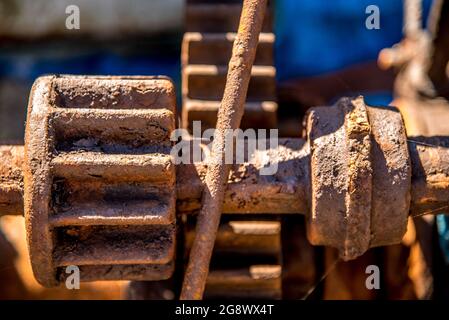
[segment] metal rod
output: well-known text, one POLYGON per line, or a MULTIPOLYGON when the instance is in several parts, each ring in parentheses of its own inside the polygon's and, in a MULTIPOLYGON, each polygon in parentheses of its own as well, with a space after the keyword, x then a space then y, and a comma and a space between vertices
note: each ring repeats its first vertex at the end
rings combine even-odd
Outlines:
MULTIPOLYGON (((239 174, 239 179, 234 179, 231 173, 227 182, 228 186, 223 201, 223 213, 246 213, 307 214, 307 200, 310 181, 306 169, 309 165, 310 160, 305 140, 301 139, 286 139, 279 140, 279 147, 271 152, 262 151, 264 156, 270 157, 270 162, 278 164, 278 169, 273 180, 259 175, 259 167, 245 163, 237 165, 233 170, 239 174), (250 200, 255 198, 260 201, 254 202, 250 200)), ((411 203, 411 215, 449 213, 449 137, 409 137, 408 146, 412 166, 411 203)), ((0 215, 23 215, 23 179, 22 166, 24 151, 24 147, 15 145, 0 146, 0 157, 2 161, 0 165, 0 215)), ((176 181, 177 197, 177 211, 186 214, 191 214, 201 208, 201 195, 206 188, 204 174, 207 170, 206 164, 178 164, 176 181)))
POLYGON ((422 29, 422 0, 404 0, 404 28, 403 32, 406 37, 411 39, 417 37, 422 29))
POLYGON ((222 101, 218 114, 217 124, 212 149, 211 163, 209 163, 206 175, 206 187, 204 191, 202 207, 197 220, 196 234, 191 251, 180 298, 184 300, 202 299, 209 270, 209 266, 221 215, 225 190, 228 179, 230 166, 224 162, 227 148, 233 148, 233 141, 228 141, 227 134, 230 130, 239 128, 244 111, 244 106, 253 64, 268 0, 244 0, 238 32, 233 45, 232 55, 229 65, 226 84, 222 101))
MULTIPOLYGON (((281 138, 276 149, 256 150, 254 156, 259 159, 268 157, 270 163, 276 163, 278 168, 272 179, 259 173, 264 164, 252 163, 236 164, 230 174, 224 199, 222 213, 230 213, 237 214, 242 213, 263 214, 269 212, 275 214, 295 214, 307 212, 307 193, 309 186, 309 178, 304 168, 308 167, 310 161, 305 140, 296 138, 281 138), (252 201, 256 198, 260 201, 252 201)), ((24 146, 0 146, 0 203, 0 215, 24 215, 23 198, 23 178, 22 165, 24 153, 24 146)), ((200 210, 202 193, 205 188, 205 176, 208 168, 204 162, 194 164, 178 164, 176 170, 177 212, 184 214, 193 214, 200 210)), ((245 150, 249 149, 245 145, 245 150)))

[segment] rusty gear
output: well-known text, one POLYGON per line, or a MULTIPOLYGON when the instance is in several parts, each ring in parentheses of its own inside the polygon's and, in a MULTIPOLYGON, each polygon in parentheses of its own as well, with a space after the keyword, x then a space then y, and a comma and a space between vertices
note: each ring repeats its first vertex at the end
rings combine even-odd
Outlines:
MULTIPOLYGON (((210 269, 206 284, 204 295, 206 299, 228 298, 241 299, 255 298, 262 299, 278 299, 282 298, 281 233, 281 224, 280 219, 275 220, 271 215, 261 216, 251 219, 246 215, 231 215, 223 216, 217 234, 210 269)), ((186 247, 184 252, 187 258, 193 241, 195 231, 192 217, 188 217, 184 233, 186 237, 185 242, 186 247)))
MULTIPOLYGON (((30 104, 25 151, 23 146, 5 146, 1 149, 9 162, 2 164, 0 184, 0 198, 6 213, 23 214, 21 206, 23 193, 29 236, 30 255, 38 280, 45 285, 55 285, 64 275, 61 268, 68 264, 81 264, 83 280, 106 279, 166 279, 172 272, 174 220, 170 219, 176 207, 181 214, 188 216, 197 212, 205 182, 205 164, 177 165, 175 178, 174 167, 167 157, 167 149, 171 146, 166 136, 173 126, 173 111, 166 107, 174 104, 171 83, 166 79, 143 78, 139 79, 64 77, 43 77, 35 83, 30 104), (119 109, 127 104, 112 105, 106 92, 131 91, 134 103, 143 109, 119 109), (131 118, 132 122, 121 128, 120 123, 131 118), (91 106, 86 96, 97 102, 91 106), (145 136, 136 134, 144 127, 145 136), (93 92, 104 92, 103 97, 97 96, 93 92), (21 167, 23 154, 25 158, 23 172, 21 167), (159 121, 163 114, 168 120, 159 121), (118 256, 113 248, 120 248, 118 256), (74 102, 81 108, 72 108, 74 102), (94 109, 95 104, 104 109, 94 109), (127 134, 116 132, 123 129, 127 134), (93 131, 96 139, 89 136, 93 131), (152 111, 161 117, 154 117, 152 111)), ((301 139, 281 139, 277 148, 256 151, 257 156, 278 164, 278 171, 272 176, 262 176, 259 171, 263 165, 257 163, 236 165, 231 170, 223 207, 225 213, 260 214, 268 211, 273 214, 307 214, 309 225, 308 236, 313 244, 336 246, 344 259, 352 259, 371 247, 399 243, 405 230, 410 207, 412 215, 421 214, 423 209, 430 214, 443 214, 449 202, 447 190, 449 173, 447 163, 449 141, 443 137, 430 138, 420 137, 407 141, 401 115, 393 108, 365 106, 362 97, 341 99, 334 107, 312 109, 308 116, 308 142, 301 139), (362 185, 367 194, 352 193, 349 198, 349 183, 362 185), (351 163, 361 163, 360 168, 350 168, 351 163)))
POLYGON ((158 280, 170 277, 173 271, 175 239, 175 169, 170 157, 170 133, 175 127, 175 98, 174 87, 168 78, 136 77, 97 77, 45 76, 36 81, 31 92, 26 129, 24 165, 24 195, 25 213, 29 250, 34 273, 38 281, 45 286, 56 286, 66 275, 64 267, 74 264, 80 268, 81 281, 118 279, 143 280, 158 280))
MULTIPOLYGON (((209 1, 205 0, 193 0, 187 2, 186 13, 186 23, 187 31, 184 35, 181 54, 183 87, 182 88, 183 99, 182 120, 183 127, 192 131, 192 121, 201 121, 202 130, 215 127, 218 110, 224 91, 228 66, 232 51, 232 46, 236 37, 242 5, 232 0, 209 1)), ((272 31, 272 15, 271 10, 267 10, 259 39, 245 106, 245 112, 242 119, 241 128, 277 128, 276 75, 274 65, 274 45, 275 37, 272 31)))

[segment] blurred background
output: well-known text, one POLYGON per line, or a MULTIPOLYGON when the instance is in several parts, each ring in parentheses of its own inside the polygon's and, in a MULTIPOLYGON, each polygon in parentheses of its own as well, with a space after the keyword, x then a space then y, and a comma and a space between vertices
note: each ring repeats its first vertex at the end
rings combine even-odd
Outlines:
MULTIPOLYGON (((181 105, 181 44, 184 31, 185 1, 180 0, 0 0, 0 140, 4 143, 23 143, 28 94, 35 78, 45 74, 122 75, 167 75, 174 80, 178 93, 178 109, 181 105), (74 4, 80 8, 80 29, 67 29, 65 23, 68 15, 65 8, 74 4)), ((331 103, 341 96, 351 94, 364 94, 368 103, 386 105, 393 100, 394 72, 379 70, 376 62, 380 50, 392 46, 400 41, 403 35, 403 1, 397 0, 274 0, 275 64, 277 75, 280 118, 295 115, 299 131, 301 113, 311 106, 331 103), (374 4, 380 8, 380 29, 369 30, 365 27, 366 7, 374 4)), ((332 284, 316 283, 322 287, 314 298, 427 298, 427 287, 419 288, 413 280, 413 272, 424 272, 407 269, 412 249, 399 246, 387 254, 381 249, 372 250, 366 261, 342 266, 327 278, 332 284), (365 277, 361 265, 380 258, 391 264, 391 282, 390 291, 374 295, 365 293, 347 283, 358 277, 365 277)), ((127 283, 89 284, 77 292, 56 289, 48 290, 41 287, 34 281, 27 258, 23 222, 22 217, 2 217, 0 223, 4 235, 0 234, 0 298, 122 298, 127 283)), ((427 18, 431 5, 431 0, 423 0, 423 17, 427 18)), ((326 266, 317 268, 317 278, 326 271, 326 266)), ((330 253, 320 252, 322 257, 330 253)))

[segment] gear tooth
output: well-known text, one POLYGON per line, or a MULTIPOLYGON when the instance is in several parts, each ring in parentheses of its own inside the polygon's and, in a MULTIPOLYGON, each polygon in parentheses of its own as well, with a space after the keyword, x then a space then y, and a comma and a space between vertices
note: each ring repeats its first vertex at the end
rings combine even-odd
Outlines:
POLYGON ((175 169, 170 156, 170 134, 175 128, 175 100, 173 86, 169 79, 156 77, 103 77, 66 76, 57 78, 46 78, 37 80, 30 102, 26 139, 25 174, 25 191, 28 238, 33 269, 38 280, 46 286, 53 286, 64 279, 63 267, 74 265, 80 267, 81 281, 107 280, 161 280, 169 278, 173 274, 175 239, 175 169))
MULTIPOLYGON (((222 1, 188 0, 186 18, 187 31, 184 35, 182 49, 183 105, 183 127, 192 131, 192 121, 201 121, 202 130, 215 127, 218 112, 225 85, 228 66, 239 22, 241 4, 233 0, 222 1)), ((275 218, 264 220, 260 215, 256 217, 239 217, 233 214, 224 216, 218 232, 205 293, 205 298, 256 298, 277 299, 281 297, 281 267, 280 263, 281 251, 280 222, 275 218)), ((248 91, 248 96, 242 121, 241 128, 277 128, 276 75, 273 58, 274 36, 271 23, 272 12, 268 10, 260 38, 248 91)), ((194 237, 194 227, 188 224, 186 231, 186 243, 188 252, 194 237)))
MULTIPOLYGON (((267 217, 250 218, 246 216, 236 215, 225 215, 218 231, 209 273, 206 285, 205 299, 229 298, 242 299, 254 298, 265 299, 280 299, 282 295, 281 237, 281 223, 279 218, 267 217)), ((186 255, 189 251, 195 234, 193 219, 190 219, 186 225, 186 255)))
MULTIPOLYGON (((224 91, 229 61, 231 56, 233 43, 236 37, 242 4, 235 1, 215 1, 195 0, 188 3, 186 13, 186 21, 187 31, 184 35, 182 47, 183 109, 183 128, 193 131, 192 125, 193 121, 201 121, 202 130, 215 127, 218 111, 224 91)), ((242 119, 241 128, 265 128, 269 129, 277 127, 276 71, 273 56, 275 36, 272 32, 272 10, 267 10, 263 31, 260 35, 259 42, 248 90, 245 113, 242 119)))

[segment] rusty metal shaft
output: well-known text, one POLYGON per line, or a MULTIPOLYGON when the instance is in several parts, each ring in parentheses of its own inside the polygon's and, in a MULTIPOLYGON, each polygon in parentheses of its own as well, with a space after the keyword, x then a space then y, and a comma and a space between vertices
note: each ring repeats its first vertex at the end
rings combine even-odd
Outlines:
MULTIPOLYGON (((310 187, 309 166, 309 156, 306 142, 302 139, 281 139, 277 149, 272 149, 268 155, 271 162, 278 161, 278 172, 273 176, 259 176, 258 167, 247 163, 234 166, 229 176, 228 187, 224 195, 223 208, 223 213, 238 213, 261 214, 269 212, 276 214, 306 214, 308 209, 308 191, 310 187)), ((449 212, 449 137, 411 137, 408 142, 412 168, 411 203, 411 215, 438 214, 449 212)), ((23 180, 22 167, 24 147, 16 145, 0 146, 0 154, 2 161, 0 165, 0 215, 23 215, 23 180)), ((201 195, 206 187, 204 174, 207 169, 205 164, 188 165, 183 164, 177 166, 177 211, 186 214, 192 214, 201 208, 201 195)))
POLYGON ((206 177, 206 187, 204 191, 202 207, 197 220, 196 234, 190 254, 190 258, 185 275, 180 299, 185 300, 202 299, 207 279, 210 261, 221 216, 224 196, 229 174, 230 166, 224 162, 227 148, 233 148, 233 141, 227 141, 227 131, 239 128, 244 111, 244 106, 253 64, 268 0, 244 0, 238 32, 233 45, 232 55, 229 64, 226 84, 221 105, 219 109, 217 123, 212 150, 212 159, 208 166, 206 177))
POLYGON ((408 144, 412 168, 411 209, 411 216, 418 216, 428 214, 440 214, 449 212, 449 137, 411 137, 408 144))
MULTIPOLYGON (((227 181, 228 186, 223 201, 223 213, 242 213, 263 214, 269 212, 275 213, 294 214, 307 212, 307 193, 309 182, 309 177, 307 171, 309 164, 309 158, 304 139, 280 139, 278 148, 256 151, 256 157, 269 157, 271 163, 277 163, 278 169, 274 176, 259 175, 261 165, 246 163, 234 165, 227 181)), ((23 200, 23 176, 22 167, 24 152, 24 146, 15 146, 6 145, 0 147, 0 153, 2 161, 0 165, 0 215, 24 215, 23 200)), ((196 164, 181 164, 176 166, 176 196, 177 202, 176 211, 185 214, 193 214, 201 208, 201 200, 203 191, 206 187, 205 178, 208 165, 202 163, 196 164)))

